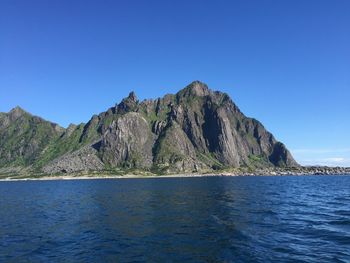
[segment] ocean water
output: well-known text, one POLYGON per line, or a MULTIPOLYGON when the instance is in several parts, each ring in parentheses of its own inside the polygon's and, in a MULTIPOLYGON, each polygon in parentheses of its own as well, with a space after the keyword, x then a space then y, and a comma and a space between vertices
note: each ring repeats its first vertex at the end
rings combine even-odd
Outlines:
POLYGON ((283 177, 217 177, 95 180, 0 182, 0 262, 318 262, 350 262, 350 176, 287 176, 283 177))

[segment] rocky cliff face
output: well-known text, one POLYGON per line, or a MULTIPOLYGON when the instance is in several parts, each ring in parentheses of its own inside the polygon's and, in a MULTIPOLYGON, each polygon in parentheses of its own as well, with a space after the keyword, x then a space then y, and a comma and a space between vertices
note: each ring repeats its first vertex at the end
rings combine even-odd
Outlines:
POLYGON ((151 167, 153 158, 152 153, 152 149, 154 142, 154 137, 150 129, 147 121, 140 113, 134 112, 127 112, 121 115, 120 117, 113 121, 102 137, 98 149, 103 162, 112 167, 124 166, 128 167, 149 168, 151 167))
POLYGON ((15 109, 8 113, 0 115, 0 133, 1 137, 0 146, 0 162, 1 166, 16 165, 29 165, 36 169, 49 173, 72 172, 86 170, 99 170, 121 168, 127 169, 132 168, 144 169, 161 173, 192 172, 208 171, 230 167, 248 166, 259 167, 293 167, 298 165, 284 145, 276 140, 257 120, 246 117, 233 102, 227 94, 211 90, 203 83, 195 81, 174 95, 170 94, 158 99, 139 102, 133 92, 119 104, 98 115, 94 115, 87 124, 71 125, 65 129, 36 117, 30 115, 19 109, 15 109))

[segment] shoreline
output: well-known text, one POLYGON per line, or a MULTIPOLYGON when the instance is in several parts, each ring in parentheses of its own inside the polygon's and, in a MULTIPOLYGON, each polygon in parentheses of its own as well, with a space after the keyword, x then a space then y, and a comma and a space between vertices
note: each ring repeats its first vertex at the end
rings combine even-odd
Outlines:
POLYGON ((315 166, 301 166, 297 167, 287 167, 281 168, 275 167, 255 168, 243 167, 224 170, 200 172, 198 171, 169 174, 157 174, 142 170, 130 171, 124 171, 124 173, 115 173, 112 171, 84 171, 78 172, 53 174, 39 173, 33 173, 29 171, 9 171, 1 173, 0 169, 0 181, 24 181, 47 180, 45 181, 54 180, 87 180, 91 179, 95 180, 102 179, 134 179, 157 178, 182 178, 205 177, 216 177, 223 176, 227 177, 244 176, 327 176, 325 175, 334 176, 343 176, 350 175, 350 167, 337 167, 315 166))
POLYGON ((241 176, 245 176, 247 175, 225 174, 180 174, 158 175, 146 175, 129 174, 125 175, 67 175, 47 176, 37 177, 17 178, 13 177, 3 178, 0 179, 0 182, 19 181, 36 181, 69 180, 97 180, 102 179, 100 180, 107 179, 146 179, 169 178, 188 178, 211 177, 220 177, 224 176, 230 177, 241 176))
POLYGON ((350 176, 350 173, 341 173, 343 174, 335 173, 320 174, 314 173, 268 173, 264 174, 258 173, 222 173, 200 174, 193 173, 189 174, 180 174, 158 175, 139 175, 135 174, 117 175, 94 175, 90 174, 82 175, 59 175, 36 177, 25 177, 19 178, 13 177, 1 178, 0 182, 30 181, 52 181, 75 180, 93 180, 116 179, 146 179, 179 178, 189 178, 212 177, 257 177, 262 176, 266 177, 277 176, 350 176))
POLYGON ((218 174, 213 175, 189 174, 185 174, 163 175, 133 175, 129 174, 131 175, 114 175, 116 176, 110 175, 106 176, 102 175, 103 176, 93 175, 94 176, 88 175, 76 176, 72 175, 60 176, 45 176, 39 177, 17 178, 12 177, 6 178, 2 178, 1 177, 0 182, 7 181, 37 181, 66 180, 82 180, 115 179, 128 179, 161 178, 179 178, 202 177, 219 176, 223 176, 218 174))

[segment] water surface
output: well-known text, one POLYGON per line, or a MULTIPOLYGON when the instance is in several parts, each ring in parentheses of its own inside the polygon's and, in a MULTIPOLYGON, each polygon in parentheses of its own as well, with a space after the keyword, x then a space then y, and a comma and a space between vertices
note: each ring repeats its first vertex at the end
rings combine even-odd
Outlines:
POLYGON ((184 262, 350 262, 350 176, 287 176, 283 177, 223 177, 93 180, 0 182, 0 262, 184 262))

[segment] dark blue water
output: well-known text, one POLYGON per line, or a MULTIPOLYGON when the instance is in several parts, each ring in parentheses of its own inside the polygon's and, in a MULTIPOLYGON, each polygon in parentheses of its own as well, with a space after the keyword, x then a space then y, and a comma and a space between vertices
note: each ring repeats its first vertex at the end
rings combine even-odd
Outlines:
POLYGON ((223 177, 143 179, 95 180, 7 182, 0 182, 0 262, 185 262, 350 262, 350 176, 315 176, 299 177, 288 176, 284 177, 223 177))

